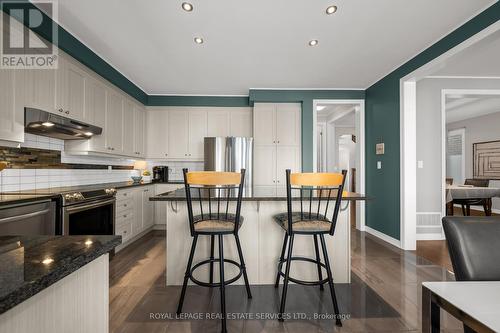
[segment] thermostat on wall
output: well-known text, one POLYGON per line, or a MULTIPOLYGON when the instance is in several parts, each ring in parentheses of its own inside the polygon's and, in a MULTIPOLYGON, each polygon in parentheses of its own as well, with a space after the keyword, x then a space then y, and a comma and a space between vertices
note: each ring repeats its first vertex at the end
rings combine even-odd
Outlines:
POLYGON ((385 152, 385 144, 383 143, 379 143, 377 144, 376 145, 376 155, 383 155, 385 152))

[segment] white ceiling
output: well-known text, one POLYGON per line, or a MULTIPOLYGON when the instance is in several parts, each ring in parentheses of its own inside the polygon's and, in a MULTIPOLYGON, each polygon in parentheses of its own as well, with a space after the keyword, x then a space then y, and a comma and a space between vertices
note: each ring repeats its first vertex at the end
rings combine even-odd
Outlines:
POLYGON ((247 95, 250 88, 366 88, 435 42, 496 1, 490 0, 376 0, 272 0, 243 1, 227 0, 204 1, 192 0, 194 11, 190 13, 181 10, 182 0, 84 0, 59 0, 59 21, 61 25, 149 94, 247 95), (331 3, 339 6, 338 12, 329 16, 323 12, 331 3), (203 36, 205 44, 197 45, 193 42, 194 36, 203 36), (317 47, 306 46, 310 39, 319 39, 317 47))
POLYGON ((500 30, 499 30, 467 48, 440 65, 441 68, 431 75, 433 76, 458 76, 481 77, 495 77, 500 78, 500 30))
POLYGON ((500 95, 459 95, 455 96, 448 96, 446 100, 446 123, 450 123, 464 120, 478 117, 494 113, 500 112, 500 95))

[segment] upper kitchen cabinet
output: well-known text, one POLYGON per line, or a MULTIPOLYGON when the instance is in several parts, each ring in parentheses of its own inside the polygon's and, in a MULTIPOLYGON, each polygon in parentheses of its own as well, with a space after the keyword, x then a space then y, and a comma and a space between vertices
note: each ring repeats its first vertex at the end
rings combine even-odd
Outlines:
POLYGON ((24 142, 24 105, 21 97, 19 94, 23 92, 16 89, 16 81, 20 79, 22 70, 14 70, 0 69, 0 140, 16 142, 24 142))
POLYGON ((256 103, 254 106, 254 136, 255 144, 266 144, 270 145, 275 144, 293 146, 300 145, 301 131, 300 124, 301 108, 301 104, 297 103, 278 103, 274 104, 266 103, 256 103))
POLYGON ((156 109, 148 108, 146 115, 147 122, 146 123, 146 129, 147 157, 155 159, 165 159, 169 157, 168 151, 169 125, 169 115, 167 111, 162 109, 156 109))
POLYGON ((229 136, 230 120, 230 111, 226 110, 211 110, 207 112, 207 137, 224 137, 229 136))
POLYGON ((85 93, 85 109, 84 113, 85 117, 85 122, 103 128, 103 134, 92 137, 89 141, 90 146, 89 150, 99 152, 107 152, 106 139, 106 106, 107 90, 105 84, 94 78, 89 78, 86 80, 85 93))
POLYGON ((23 101, 24 107, 29 107, 43 110, 49 112, 64 115, 64 110, 62 106, 56 106, 56 80, 60 79, 59 75, 60 69, 55 70, 51 69, 30 69, 28 70, 24 70, 20 72, 19 80, 17 86, 20 89, 24 92, 23 101))
POLYGON ((134 103, 133 109, 134 117, 134 144, 133 155, 139 157, 145 157, 145 136, 146 116, 146 112, 144 108, 134 103))
POLYGON ((281 103, 276 105, 276 136, 275 140, 278 145, 296 146, 301 144, 301 123, 300 119, 301 115, 301 104, 297 103, 281 103))
POLYGON ((255 103, 253 112, 254 124, 254 144, 259 144, 272 145, 276 144, 276 104, 262 103, 255 103))
POLYGON ((112 154, 123 154, 123 114, 122 97, 115 91, 109 88, 107 96, 106 119, 106 136, 107 150, 112 154))
POLYGON ((123 113, 122 144, 122 154, 129 156, 137 155, 134 149, 134 134, 135 128, 137 124, 134 123, 135 118, 134 109, 134 104, 128 99, 123 99, 123 113))
POLYGON ((229 136, 244 137, 252 137, 253 135, 252 131, 253 131, 253 117, 251 108, 234 108, 229 111, 229 136))
POLYGON ((57 71, 56 84, 56 107, 58 112, 67 117, 76 120, 85 121, 84 113, 85 109, 85 85, 89 75, 83 68, 67 58, 69 56, 61 56, 59 59, 59 67, 57 71))
POLYGON ((207 112, 202 110, 189 110, 189 145, 188 158, 196 160, 204 160, 204 139, 207 135, 207 112))
POLYGON ((189 115, 187 110, 168 110, 168 157, 175 159, 187 159, 189 156, 189 115))

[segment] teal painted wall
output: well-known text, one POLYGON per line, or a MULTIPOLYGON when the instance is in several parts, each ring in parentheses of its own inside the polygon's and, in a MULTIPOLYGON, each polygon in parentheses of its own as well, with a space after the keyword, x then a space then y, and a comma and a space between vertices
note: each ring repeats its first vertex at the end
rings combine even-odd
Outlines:
POLYGON ((250 90, 249 95, 250 104, 258 102, 281 103, 302 103, 302 109, 301 121, 302 127, 302 167, 303 171, 313 171, 313 100, 318 99, 365 99, 365 91, 361 90, 261 90, 257 89, 255 90, 250 90))
POLYGON ((246 107, 250 106, 248 96, 176 96, 154 95, 149 95, 147 101, 147 106, 201 106, 224 107, 246 107))
POLYGON ((400 239, 400 85, 400 79, 407 75, 496 22, 500 19, 500 2, 497 2, 490 7, 388 75, 366 90, 366 188, 367 195, 375 199, 367 202, 366 207, 366 225, 396 239, 400 239), (385 155, 375 155, 375 144, 382 140, 385 144, 385 155), (382 170, 376 170, 376 164, 378 160, 382 161, 382 170))

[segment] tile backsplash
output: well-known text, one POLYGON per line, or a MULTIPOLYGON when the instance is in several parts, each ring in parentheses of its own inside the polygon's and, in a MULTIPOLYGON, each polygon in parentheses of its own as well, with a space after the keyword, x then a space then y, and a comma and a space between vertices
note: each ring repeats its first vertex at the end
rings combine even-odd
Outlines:
MULTIPOLYGON (((78 169, 58 168, 6 169, 0 173, 0 192, 7 192, 49 188, 71 186, 130 181, 132 176, 139 175, 139 170, 126 170, 106 168, 102 166, 107 166, 112 165, 116 168, 133 165, 134 160, 91 156, 78 156, 65 154, 64 149, 64 141, 26 133, 25 138, 25 142, 20 146, 23 148, 42 149, 60 152, 60 163, 80 165, 78 169), (95 169, 96 164, 102 167, 101 169, 95 169), (87 164, 89 168, 85 168, 87 164)), ((203 162, 188 162, 148 161, 147 169, 151 171, 154 166, 159 165, 165 165, 169 166, 169 178, 172 180, 182 180, 182 169, 187 168, 194 171, 199 171, 203 170, 204 166, 203 162)))

